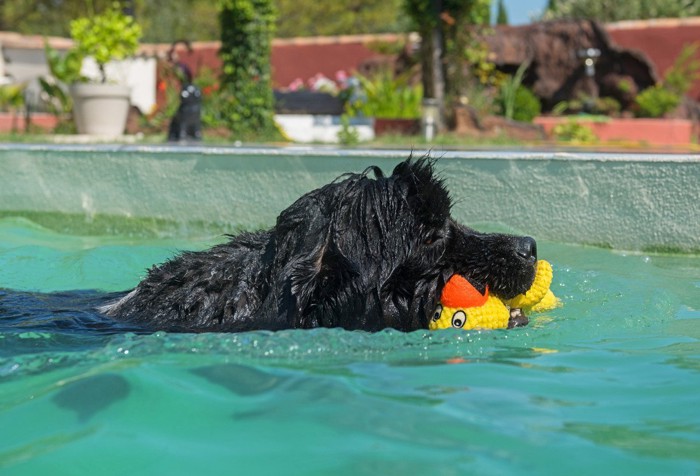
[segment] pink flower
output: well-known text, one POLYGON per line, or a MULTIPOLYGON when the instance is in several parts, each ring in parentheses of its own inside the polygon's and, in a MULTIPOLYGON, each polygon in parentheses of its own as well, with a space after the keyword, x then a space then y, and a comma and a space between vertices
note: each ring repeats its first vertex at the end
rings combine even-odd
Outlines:
POLYGON ((336 81, 342 85, 344 85, 348 78, 348 77, 347 73, 343 70, 338 70, 335 75, 336 81))
POLYGON ((307 83, 310 89, 315 89, 316 84, 320 79, 324 77, 321 73, 318 73, 308 79, 307 83))
POLYGON ((287 88, 291 91, 296 91, 303 88, 304 87, 304 83, 302 79, 301 78, 297 78, 291 82, 287 88))

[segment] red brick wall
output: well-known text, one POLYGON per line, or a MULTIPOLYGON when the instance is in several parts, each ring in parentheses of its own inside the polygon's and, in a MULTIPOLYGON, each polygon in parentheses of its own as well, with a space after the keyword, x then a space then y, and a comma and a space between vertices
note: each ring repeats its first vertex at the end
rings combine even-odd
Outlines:
MULTIPOLYGON (((286 87, 298 77, 304 81, 320 73, 332 79, 339 70, 351 73, 365 61, 383 57, 370 47, 372 42, 395 42, 401 40, 399 35, 366 35, 288 39, 278 39, 273 41, 271 56, 273 87, 278 88, 286 87)), ((196 74, 202 66, 218 71, 222 65, 218 53, 219 46, 218 42, 193 43, 193 52, 189 53, 182 47, 178 47, 179 58, 196 74)))
POLYGON ((340 69, 350 74, 361 64, 365 61, 378 58, 382 56, 370 48, 370 42, 379 40, 395 42, 400 40, 397 35, 379 35, 377 36, 357 36, 322 38, 279 40, 273 42, 271 59, 273 83, 274 87, 285 87, 298 78, 305 81, 318 73, 332 79, 340 69))

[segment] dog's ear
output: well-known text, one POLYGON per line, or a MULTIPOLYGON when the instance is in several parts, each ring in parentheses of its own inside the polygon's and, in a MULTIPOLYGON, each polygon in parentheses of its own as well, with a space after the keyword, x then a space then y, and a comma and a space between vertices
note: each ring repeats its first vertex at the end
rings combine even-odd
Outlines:
POLYGON ((297 328, 314 327, 322 324, 313 320, 323 318, 317 308, 320 303, 332 302, 338 291, 349 280, 360 273, 338 247, 333 236, 332 217, 337 211, 337 202, 333 199, 337 195, 347 196, 350 182, 345 181, 337 184, 333 184, 306 194, 279 215, 275 229, 276 239, 275 260, 283 284, 282 291, 278 296, 278 310, 290 324, 297 328))
POLYGON ((320 324, 313 321, 314 309, 318 303, 332 301, 332 296, 343 287, 345 282, 359 275, 359 271, 332 243, 326 240, 309 254, 293 264, 290 279, 290 289, 295 305, 297 314, 294 319, 297 326, 302 327, 314 327, 320 324))
POLYGON ((420 215, 427 219, 434 219, 438 221, 444 221, 449 215, 451 204, 451 200, 442 179, 436 177, 434 170, 434 160, 427 155, 416 160, 411 156, 407 160, 400 163, 393 170, 392 177, 404 188, 408 202, 416 211, 420 215))

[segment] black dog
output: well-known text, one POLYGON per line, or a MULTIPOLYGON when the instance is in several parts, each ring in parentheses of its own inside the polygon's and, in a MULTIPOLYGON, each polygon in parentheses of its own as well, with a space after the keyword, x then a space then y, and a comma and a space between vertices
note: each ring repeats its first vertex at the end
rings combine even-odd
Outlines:
POLYGON ((194 140, 202 140, 201 112, 202 98, 200 89, 196 86, 192 84, 186 84, 181 91, 180 96, 180 104, 170 123, 168 134, 168 141, 180 141, 189 139, 194 140))
POLYGON ((529 289, 535 275, 536 247, 533 238, 498 234, 482 234, 457 223, 450 217, 451 201, 442 181, 435 177, 431 159, 409 160, 397 165, 390 177, 374 166, 362 174, 350 174, 303 196, 281 213, 271 230, 233 236, 229 242, 202 252, 187 252, 149 271, 148 276, 129 294, 102 309, 108 316, 155 329, 174 331, 241 331, 261 329, 274 330, 292 328, 338 327, 371 331, 390 328, 408 331, 427 328, 445 282, 456 272, 462 275, 483 291, 487 285, 491 293, 503 298, 510 298, 529 289), (371 170, 376 179, 368 177, 371 170))

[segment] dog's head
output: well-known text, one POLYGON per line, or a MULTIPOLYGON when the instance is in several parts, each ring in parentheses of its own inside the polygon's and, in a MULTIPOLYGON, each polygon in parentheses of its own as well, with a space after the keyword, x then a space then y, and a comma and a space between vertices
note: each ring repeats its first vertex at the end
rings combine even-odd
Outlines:
POLYGON ((430 314, 438 302, 442 288, 452 274, 461 274, 482 291, 488 286, 490 293, 503 298, 510 298, 529 289, 535 275, 536 247, 533 238, 508 235, 479 233, 454 221, 450 216, 451 200, 442 180, 435 176, 432 162, 429 158, 410 159, 397 165, 391 176, 384 176, 378 168, 372 168, 362 174, 352 174, 304 196, 280 215, 274 230, 276 245, 275 263, 282 280, 278 301, 281 312, 292 312, 287 317, 295 327, 336 326, 352 329, 376 330, 389 327, 405 330, 427 328, 430 314), (374 171, 375 179, 368 177, 374 171))

